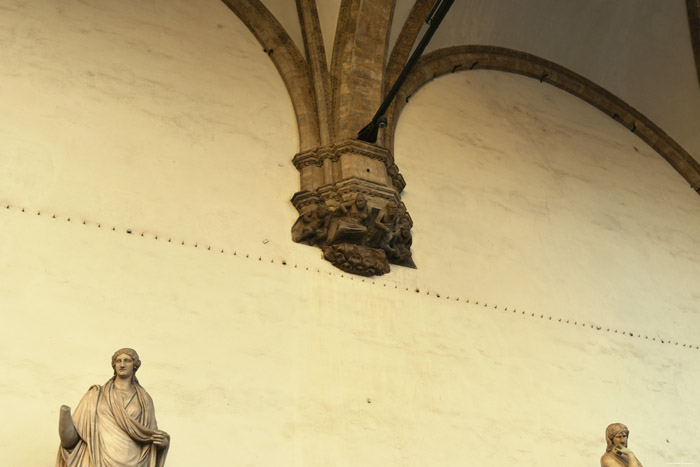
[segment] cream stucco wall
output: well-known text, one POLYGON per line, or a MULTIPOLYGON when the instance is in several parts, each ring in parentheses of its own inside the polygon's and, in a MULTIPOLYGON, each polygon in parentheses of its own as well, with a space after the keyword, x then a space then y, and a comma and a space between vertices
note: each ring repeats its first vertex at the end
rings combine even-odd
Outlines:
POLYGON ((427 85, 406 106, 397 134, 396 158, 408 183, 404 199, 413 218, 416 270, 396 267, 386 278, 352 278, 321 261, 319 250, 291 243, 289 230, 296 214, 288 199, 298 188, 298 176, 290 161, 298 145, 292 109, 280 78, 250 33, 218 2, 128 2, 95 5, 78 2, 11 2, 0 14, 2 36, 0 94, 6 108, 0 120, 0 311, 0 356, 5 368, 0 383, 0 466, 52 466, 58 443, 56 424, 59 404, 75 405, 88 387, 110 377, 109 357, 116 348, 132 345, 143 356, 139 379, 155 400, 159 424, 173 436, 168 466, 334 466, 595 465, 605 446, 601 435, 608 422, 623 421, 632 429, 631 445, 647 466, 700 461, 696 396, 700 376, 697 310, 700 304, 700 201, 672 169, 638 139, 593 108, 556 89, 521 77, 481 71, 452 75, 427 85))

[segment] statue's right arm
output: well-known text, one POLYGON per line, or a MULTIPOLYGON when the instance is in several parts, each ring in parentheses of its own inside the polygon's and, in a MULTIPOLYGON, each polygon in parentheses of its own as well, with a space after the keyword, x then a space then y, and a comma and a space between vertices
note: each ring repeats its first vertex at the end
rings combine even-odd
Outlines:
POLYGON ((70 406, 62 405, 60 409, 59 422, 59 434, 62 447, 69 449, 74 447, 80 439, 79 435, 75 427, 72 419, 70 406))
POLYGON ((628 458, 628 467, 642 467, 641 463, 636 457, 633 451, 625 447, 618 447, 615 449, 619 452, 626 454, 628 458))

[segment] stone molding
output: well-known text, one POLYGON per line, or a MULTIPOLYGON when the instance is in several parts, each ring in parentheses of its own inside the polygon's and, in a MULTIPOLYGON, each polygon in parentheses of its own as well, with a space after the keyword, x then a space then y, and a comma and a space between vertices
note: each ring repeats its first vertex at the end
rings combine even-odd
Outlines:
POLYGON ((558 64, 530 54, 510 49, 492 46, 473 45, 444 48, 430 53, 421 58, 399 92, 388 126, 385 130, 385 146, 392 149, 395 126, 402 110, 412 95, 422 86, 435 78, 445 74, 476 69, 486 69, 521 74, 555 86, 589 103, 605 113, 633 132, 655 150, 681 174, 695 191, 700 194, 700 164, 672 138, 649 119, 624 101, 586 78, 558 64))
POLYGON ((338 183, 342 180, 353 177, 349 172, 355 172, 354 177, 362 178, 370 182, 375 182, 392 187, 398 193, 402 192, 406 184, 396 165, 392 154, 388 149, 358 140, 348 140, 328 146, 313 149, 296 154, 293 159, 293 163, 301 175, 301 190, 313 190, 325 185, 338 183), (343 158, 348 159, 355 156, 361 157, 360 169, 370 175, 362 177, 357 176, 358 162, 344 164, 343 158), (381 171, 377 172, 380 167, 369 161, 375 161, 381 164, 381 171), (355 170, 351 170, 349 164, 355 165, 355 170))
POLYGON ((350 152, 381 161, 388 167, 393 163, 393 157, 390 151, 385 148, 361 141, 357 140, 348 140, 328 146, 317 148, 296 154, 293 160, 295 167, 299 170, 311 164, 321 166, 326 158, 336 162, 341 154, 350 152))

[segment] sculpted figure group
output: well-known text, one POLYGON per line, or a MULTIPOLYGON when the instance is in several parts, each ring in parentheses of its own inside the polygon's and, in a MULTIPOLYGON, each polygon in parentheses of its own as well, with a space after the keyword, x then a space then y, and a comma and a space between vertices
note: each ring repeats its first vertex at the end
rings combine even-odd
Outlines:
POLYGON ((116 351, 112 357, 114 376, 102 386, 92 386, 81 400, 72 416, 69 406, 61 406, 59 424, 60 446, 55 467, 164 467, 170 439, 167 433, 157 428, 154 407, 152 399, 139 383, 135 375, 141 364, 138 354, 133 349, 125 348, 116 351))
POLYGON ((297 242, 321 246, 324 252, 324 257, 339 268, 351 273, 369 276, 388 272, 390 263, 411 267, 415 267, 410 250, 412 242, 411 228, 412 222, 403 203, 387 202, 383 209, 370 208, 363 193, 358 193, 349 199, 338 198, 332 202, 321 202, 304 212, 298 219, 292 229, 293 240, 297 242))

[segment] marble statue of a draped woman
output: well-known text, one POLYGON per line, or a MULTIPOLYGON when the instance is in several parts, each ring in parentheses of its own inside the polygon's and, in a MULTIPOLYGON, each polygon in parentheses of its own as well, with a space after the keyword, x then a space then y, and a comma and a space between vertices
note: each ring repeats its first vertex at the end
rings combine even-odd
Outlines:
POLYGON ((138 354, 132 349, 125 348, 117 351, 112 357, 113 377, 102 386, 92 386, 81 400, 72 416, 69 406, 61 406, 59 421, 60 444, 56 467, 164 467, 170 440, 169 434, 157 428, 153 400, 139 384, 135 374, 141 364, 138 354))

